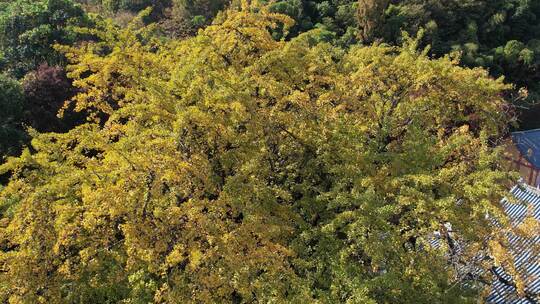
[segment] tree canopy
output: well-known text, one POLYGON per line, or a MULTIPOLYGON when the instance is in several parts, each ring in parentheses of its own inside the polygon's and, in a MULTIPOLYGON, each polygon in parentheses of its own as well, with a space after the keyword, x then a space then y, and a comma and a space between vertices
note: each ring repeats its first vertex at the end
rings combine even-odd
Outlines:
POLYGON ((403 32, 415 37, 422 34, 421 46, 430 46, 430 56, 441 57, 451 53, 461 54, 460 64, 469 67, 485 67, 495 79, 503 75, 507 82, 515 85, 514 90, 510 90, 508 100, 515 100, 518 90, 525 87, 529 95, 525 103, 521 102, 517 105, 527 107, 520 113, 522 129, 540 128, 540 122, 538 118, 539 108, 536 104, 540 97, 539 77, 540 49, 540 1, 502 0, 452 0, 448 1, 432 0, 423 1, 413 0, 324 0, 301 1, 293 0, 282 0, 270 4, 273 11, 289 15, 296 20, 296 24, 289 33, 289 37, 293 37, 308 30, 319 27, 319 40, 331 42, 337 45, 346 47, 360 43, 366 45, 376 42, 400 45, 404 39, 403 32))
POLYGON ((500 216, 499 202, 510 174, 501 165, 501 149, 497 146, 508 125, 507 103, 500 93, 510 87, 490 77, 485 70, 463 68, 450 56, 432 59, 410 38, 401 48, 378 44, 344 49, 320 40, 322 28, 303 33, 290 40, 275 40, 275 33, 293 30, 293 20, 265 6, 224 12, 220 20, 189 39, 165 43, 151 34, 152 28, 119 28, 105 21, 91 31, 99 40, 60 48, 69 60, 68 74, 79 91, 72 100, 76 109, 90 111, 92 120, 63 133, 34 133, 31 148, 0 166, 0 174, 10 174, 12 178, 0 194, 0 301, 15 303, 266 303, 475 303, 485 287, 470 277, 447 264, 452 245, 428 246, 429 236, 449 222, 468 245, 459 257, 466 259, 485 247, 493 228, 485 215, 500 216))
MULTIPOLYGON (((322 0, 300 1, 295 0, 265 1, 258 3, 267 7, 271 12, 289 15, 296 23, 285 31, 280 25, 272 30, 272 36, 277 40, 283 39, 290 40, 312 29, 311 38, 318 42, 330 43, 345 50, 353 46, 386 43, 395 46, 401 45, 408 36, 420 37, 420 47, 430 47, 428 55, 436 58, 454 54, 460 58, 459 65, 469 67, 484 67, 494 79, 504 75, 506 83, 512 83, 513 87, 502 92, 508 102, 512 103, 519 122, 511 128, 532 129, 540 126, 537 118, 540 107, 536 104, 540 95, 538 86, 539 22, 540 5, 534 1, 502 0, 493 1, 481 0, 424 1, 408 0, 404 1, 384 0, 322 0)), ((11 1, 0 0, 0 70, 11 77, 24 80, 25 91, 24 116, 15 125, 28 125, 40 131, 65 131, 83 120, 85 116, 68 112, 69 116, 58 120, 57 115, 65 101, 71 97, 74 89, 66 86, 70 81, 55 82, 61 87, 48 86, 45 80, 59 80, 65 77, 49 69, 52 74, 47 76, 43 67, 53 67, 59 71, 66 65, 65 57, 54 49, 54 44, 75 45, 93 38, 78 34, 73 26, 90 26, 91 19, 112 18, 119 26, 126 26, 140 11, 150 7, 151 11, 142 18, 145 24, 157 23, 157 30, 153 33, 156 38, 177 40, 195 36, 199 30, 213 23, 223 23, 224 14, 219 11, 227 9, 239 9, 242 1, 212 0, 43 0, 36 1, 22 0, 11 1), (36 75, 44 76, 40 81, 36 75)), ((14 140, 10 150, 20 154, 20 141, 14 140)))

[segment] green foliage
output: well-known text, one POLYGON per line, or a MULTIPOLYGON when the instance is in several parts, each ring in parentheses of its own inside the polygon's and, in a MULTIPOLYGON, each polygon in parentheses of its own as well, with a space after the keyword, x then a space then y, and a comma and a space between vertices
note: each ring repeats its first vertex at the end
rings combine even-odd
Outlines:
POLYGON ((500 215, 499 204, 509 177, 500 164, 501 150, 493 145, 505 132, 507 121, 501 91, 509 88, 480 69, 464 69, 447 57, 435 60, 416 52, 411 40, 402 49, 377 45, 344 50, 320 41, 321 28, 288 41, 273 39, 272 34, 290 29, 292 19, 258 7, 256 13, 229 11, 193 38, 163 44, 146 30, 131 26, 122 30, 107 22, 90 31, 101 40, 63 49, 71 63, 67 70, 81 92, 73 99, 77 108, 94 112, 95 121, 77 127, 64 134, 36 134, 32 142, 33 153, 28 150, 0 167, 0 173, 11 172, 13 178, 0 194, 0 206, 12 206, 0 215, 0 301, 16 303, 331 303, 475 303, 481 288, 475 281, 463 283, 455 268, 448 267, 449 246, 444 244, 438 249, 426 245, 428 236, 444 224, 451 221, 460 241, 470 244, 459 257, 465 260, 486 247, 484 239, 492 233, 485 214, 500 215))
POLYGON ((2 69, 19 79, 42 63, 58 64, 63 62, 63 56, 53 50, 52 45, 56 43, 68 44, 74 42, 76 38, 74 33, 69 29, 69 25, 81 25, 85 23, 85 14, 81 7, 75 4, 70 0, 41 0, 37 1, 23 0, 16 0, 5 3, 0 11, 0 50, 3 60, 1 65, 2 69))
POLYGON ((24 101, 21 84, 18 81, 9 77, 4 74, 0 74, 0 113, 2 113, 0 123, 0 164, 3 160, 4 156, 17 154, 26 135, 21 124, 24 106, 24 101))
MULTIPOLYGON (((270 2, 270 11, 285 14, 291 17, 296 21, 296 25, 289 31, 289 37, 293 37, 303 32, 316 28, 323 29, 323 31, 330 33, 332 37, 330 41, 341 46, 347 46, 357 42, 359 33, 356 13, 358 1, 342 0, 327 0, 323 1, 319 0, 312 1, 290 0, 270 2)), ((325 39, 320 39, 325 42, 329 36, 325 39)))

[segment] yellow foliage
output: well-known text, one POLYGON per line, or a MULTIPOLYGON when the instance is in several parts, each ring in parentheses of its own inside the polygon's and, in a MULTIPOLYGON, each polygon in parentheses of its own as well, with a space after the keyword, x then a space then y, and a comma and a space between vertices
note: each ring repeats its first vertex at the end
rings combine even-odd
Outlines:
MULTIPOLYGON (((0 233, 0 302, 95 303, 231 303, 432 303, 469 302, 478 289, 462 296, 454 285, 457 270, 446 268, 446 251, 429 249, 425 238, 448 221, 475 250, 486 249, 482 241, 492 233, 485 212, 501 216, 498 204, 509 176, 499 165, 501 152, 490 143, 505 134, 505 103, 499 92, 509 87, 487 77, 485 71, 460 68, 448 58, 433 60, 410 49, 377 45, 344 50, 315 41, 316 30, 289 41, 274 41, 270 29, 285 30, 293 24, 289 17, 268 12, 267 8, 250 6, 241 11, 227 11, 221 23, 211 25, 191 39, 164 43, 151 35, 151 29, 132 26, 120 30, 107 21, 91 31, 100 40, 73 47, 59 47, 70 61, 69 74, 80 91, 72 100, 77 109, 91 111, 93 120, 64 134, 36 134, 30 150, 0 166, 0 173, 12 173, 11 181, 0 193, 1 218, 0 233)), ((494 242, 491 246, 500 263, 507 263, 503 248, 494 242)))

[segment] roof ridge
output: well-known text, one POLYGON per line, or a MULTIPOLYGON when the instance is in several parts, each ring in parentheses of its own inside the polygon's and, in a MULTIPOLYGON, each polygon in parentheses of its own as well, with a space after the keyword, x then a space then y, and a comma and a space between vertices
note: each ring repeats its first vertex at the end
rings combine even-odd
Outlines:
POLYGON ((540 128, 536 128, 536 129, 525 130, 519 131, 509 132, 512 134, 523 133, 527 133, 540 132, 540 128))

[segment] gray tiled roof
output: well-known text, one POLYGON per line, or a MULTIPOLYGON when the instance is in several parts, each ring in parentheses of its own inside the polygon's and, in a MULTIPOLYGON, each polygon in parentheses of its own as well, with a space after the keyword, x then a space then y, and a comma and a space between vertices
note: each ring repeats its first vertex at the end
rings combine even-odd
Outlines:
MULTIPOLYGON (((508 234, 509 249, 514 258, 514 262, 517 270, 525 285, 525 290, 528 296, 520 297, 517 292, 516 288, 511 285, 515 283, 512 277, 499 267, 492 270, 503 280, 495 278, 491 286, 491 291, 486 300, 487 303, 494 304, 531 304, 540 303, 540 235, 529 238, 525 238, 512 234, 508 234), (532 250, 534 246, 537 246, 536 250, 532 250)), ((540 190, 534 188, 524 183, 520 183, 511 189, 510 193, 513 198, 510 202, 507 198, 501 201, 502 207, 509 218, 510 222, 514 227, 522 223, 529 216, 533 216, 535 219, 540 220, 540 190)), ((428 240, 432 247, 439 248, 442 241, 440 232, 435 232, 428 240)), ((484 271, 479 268, 473 269, 473 276, 480 275, 484 271)), ((485 256, 479 252, 479 256, 472 259, 481 259, 485 256)), ((447 230, 453 233, 451 226, 447 223, 447 230)), ((461 248, 458 245, 457 254, 459 254, 461 248)), ((465 271, 471 271, 470 268, 465 271)), ((471 264, 475 264, 473 260, 471 264)))
MULTIPOLYGON (((540 302, 540 259, 539 250, 534 250, 533 246, 540 246, 540 236, 536 236, 529 238, 524 238, 513 234, 508 236, 510 250, 514 258, 515 265, 520 277, 524 279, 525 287, 526 297, 518 297, 515 287, 496 279, 494 280, 491 292, 487 299, 487 303, 524 304, 530 304, 540 302)), ((520 184, 513 187, 510 192, 517 200, 511 202, 505 198, 501 203, 504 210, 509 217, 511 224, 515 226, 521 224, 526 217, 531 216, 540 221, 540 191, 525 184, 520 184)), ((494 270, 505 280, 512 282, 512 277, 505 273, 503 269, 499 268, 494 270)))

